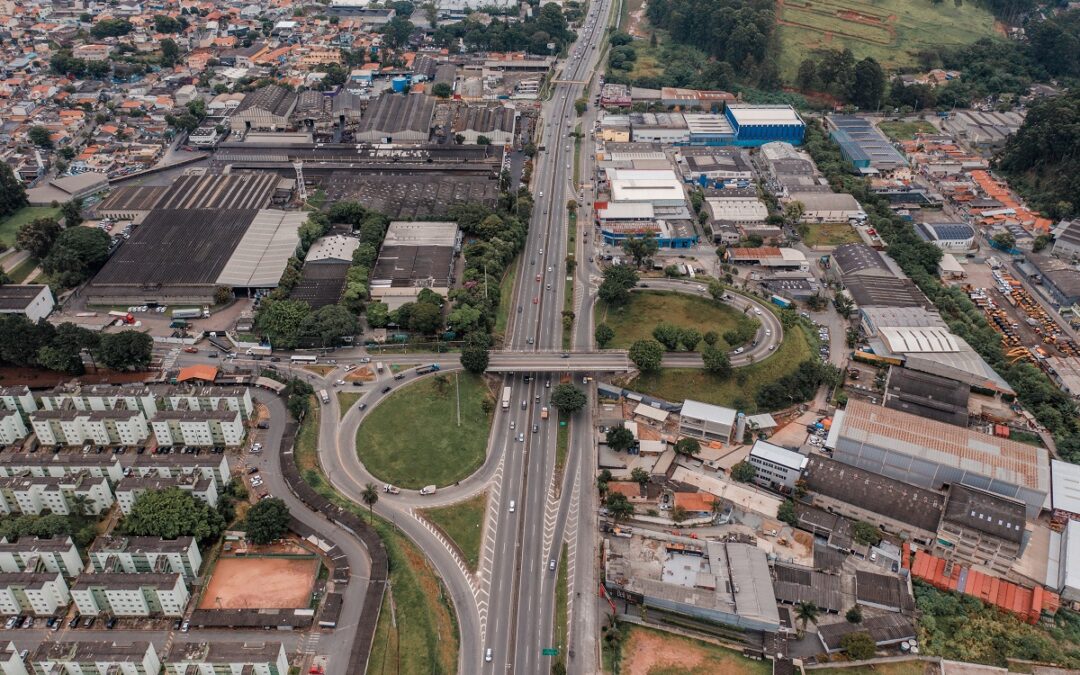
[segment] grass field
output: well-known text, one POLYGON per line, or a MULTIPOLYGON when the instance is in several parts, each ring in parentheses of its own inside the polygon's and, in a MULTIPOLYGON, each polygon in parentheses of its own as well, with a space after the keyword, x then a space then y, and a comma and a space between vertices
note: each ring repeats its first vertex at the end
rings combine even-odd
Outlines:
POLYGON ((915 65, 919 50, 964 45, 995 33, 992 14, 974 2, 954 3, 911 2, 903 0, 781 0, 777 4, 777 31, 781 47, 778 63, 782 75, 789 81, 794 79, 799 63, 816 50, 851 48, 856 60, 868 57, 876 58, 887 70, 900 66, 915 65))
POLYGON ((814 223, 806 226, 806 235, 803 240, 805 244, 812 247, 817 246, 833 247, 848 243, 856 243, 861 241, 859 235, 852 226, 846 223, 814 223))
MULTIPOLYGON (((740 321, 747 320, 741 313, 725 305, 718 305, 709 300, 681 293, 658 291, 645 291, 631 293, 631 301, 626 307, 612 310, 602 303, 597 303, 595 313, 595 324, 606 323, 615 331, 615 337, 608 346, 615 349, 628 348, 638 339, 650 339, 656 325, 663 322, 671 323, 683 328, 693 327, 703 334, 712 330, 720 335, 735 328, 740 321)), ((722 339, 716 344, 722 348, 728 348, 722 339)), ((705 346, 703 341, 698 347, 699 352, 705 346)))
POLYGON ((470 570, 477 570, 481 541, 482 525, 487 504, 487 494, 483 493, 465 501, 444 507, 422 510, 421 514, 438 527, 456 544, 470 570))
POLYGON ((723 381, 699 369, 665 369, 657 373, 639 375, 627 386, 634 391, 655 396, 673 402, 679 402, 689 398, 708 403, 736 408, 751 414, 757 412, 755 397, 761 387, 795 371, 800 363, 809 358, 813 352, 805 332, 799 329, 786 330, 782 344, 772 355, 762 361, 736 369, 733 376, 723 381))
POLYGON ((363 395, 363 392, 342 392, 337 392, 337 396, 339 403, 339 414, 342 419, 349 410, 350 410, 363 395))
POLYGON ((406 488, 417 489, 429 484, 444 486, 463 479, 480 467, 484 459, 491 418, 482 408, 483 399, 490 395, 482 378, 476 375, 448 374, 442 377, 424 378, 400 389, 373 409, 357 432, 357 449, 360 459, 371 473, 382 481, 406 488), (460 425, 458 419, 458 392, 460 392, 460 425), (401 425, 407 420, 407 429, 401 425))
POLYGON ((883 133, 893 140, 897 141, 914 139, 917 134, 935 134, 937 130, 932 123, 924 120, 908 120, 903 121, 883 121, 877 126, 883 133))
MULTIPOLYGON (((391 592, 385 594, 368 665, 368 672, 395 675, 414 673, 451 673, 457 670, 459 638, 455 615, 447 594, 438 575, 420 550, 390 523, 377 517, 373 525, 384 543, 388 556, 393 603, 393 613, 391 609, 391 592)), ((295 458, 305 479, 318 493, 366 519, 370 516, 367 509, 344 498, 328 485, 318 465, 317 451, 318 407, 314 406, 316 412, 307 417, 301 427, 295 450, 295 458)))
POLYGON ((560 556, 555 591, 555 602, 552 640, 551 644, 559 649, 559 655, 552 661, 561 663, 565 668, 566 662, 566 654, 567 648, 564 641, 568 638, 568 544, 563 543, 560 556))
POLYGON ((720 672, 726 675, 769 675, 772 671, 771 662, 750 660, 733 650, 713 644, 642 627, 624 624, 624 638, 619 665, 619 673, 641 673, 649 675, 712 675, 720 672))
POLYGON ((494 332, 496 339, 501 339, 505 335, 511 309, 513 305, 513 293, 517 270, 517 266, 521 256, 517 256, 508 266, 500 283, 499 290, 500 301, 496 315, 496 322, 494 332))
POLYGON ((46 217, 59 218, 60 209, 49 207, 35 207, 27 206, 17 211, 13 214, 0 222, 0 243, 8 247, 14 246, 17 231, 20 226, 37 218, 46 217))
POLYGON ((38 261, 32 258, 27 258, 10 270, 9 275, 13 283, 20 284, 24 282, 28 277, 38 266, 38 261))

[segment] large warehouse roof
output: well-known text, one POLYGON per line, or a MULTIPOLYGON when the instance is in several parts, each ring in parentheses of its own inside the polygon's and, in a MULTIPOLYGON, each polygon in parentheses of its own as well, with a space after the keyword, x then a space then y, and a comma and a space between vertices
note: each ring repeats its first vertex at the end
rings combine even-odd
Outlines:
POLYGON ((731 115, 740 126, 749 125, 776 125, 781 124, 802 125, 803 121, 791 106, 780 105, 728 104, 727 108, 731 115))
POLYGON ((277 174, 271 172, 249 173, 240 172, 227 175, 185 175, 175 180, 168 190, 154 206, 158 209, 259 209, 267 206, 280 178, 277 174))
POLYGON ((1045 449, 1001 438, 852 399, 843 411, 838 412, 834 425, 838 438, 889 450, 939 464, 977 473, 994 479, 1044 492, 1049 492, 1049 458, 1045 449))
POLYGON ((120 246, 93 280, 93 285, 123 285, 202 284, 214 283, 257 212, 253 210, 225 209, 191 209, 187 210, 153 210, 133 233, 130 239, 120 246))
POLYGON ((960 350, 955 336, 951 334, 947 328, 925 327, 884 327, 880 329, 880 334, 892 352, 900 354, 916 352, 955 352, 960 350))
POLYGON ((443 222, 429 221, 396 221, 390 223, 383 241, 383 246, 454 246, 457 241, 458 228, 457 223, 450 221, 443 222))
POLYGON ((1052 504, 1054 509, 1080 514, 1080 466, 1058 460, 1051 460, 1052 484, 1052 504))
POLYGON ((259 288, 276 287, 289 259, 294 253, 299 242, 298 230, 307 218, 307 213, 300 211, 289 212, 274 210, 259 210, 217 279, 218 284, 236 287, 254 287, 259 288))
POLYGON ((384 94, 369 106, 367 113, 360 123, 359 133, 373 133, 389 135, 408 131, 425 134, 429 131, 436 100, 430 96, 415 94, 384 94))

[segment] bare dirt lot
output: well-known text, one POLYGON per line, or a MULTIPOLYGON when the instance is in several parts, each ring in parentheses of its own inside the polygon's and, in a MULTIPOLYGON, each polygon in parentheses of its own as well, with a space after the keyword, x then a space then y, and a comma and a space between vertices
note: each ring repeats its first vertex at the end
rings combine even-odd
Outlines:
POLYGON ((635 626, 628 631, 628 635, 623 647, 620 672, 626 675, 646 675, 677 672, 692 675, 722 673, 726 675, 767 675, 771 670, 769 663, 753 661, 734 651, 712 644, 635 626))
POLYGON ((301 558, 255 557, 223 557, 218 560, 208 586, 199 605, 199 609, 240 609, 303 608, 308 606, 318 567, 318 561, 314 556, 301 558))

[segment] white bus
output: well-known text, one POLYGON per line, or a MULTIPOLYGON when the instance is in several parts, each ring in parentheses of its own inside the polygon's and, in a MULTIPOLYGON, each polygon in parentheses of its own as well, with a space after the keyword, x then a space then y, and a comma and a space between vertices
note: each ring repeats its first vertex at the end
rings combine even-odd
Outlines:
POLYGON ((510 406, 511 394, 511 386, 507 386, 503 388, 502 401, 502 410, 508 410, 510 406))
POLYGON ((315 355, 293 355, 290 360, 294 363, 316 363, 319 357, 315 355))
POLYGON ((324 405, 325 404, 329 404, 330 400, 327 390, 320 390, 319 395, 324 405))

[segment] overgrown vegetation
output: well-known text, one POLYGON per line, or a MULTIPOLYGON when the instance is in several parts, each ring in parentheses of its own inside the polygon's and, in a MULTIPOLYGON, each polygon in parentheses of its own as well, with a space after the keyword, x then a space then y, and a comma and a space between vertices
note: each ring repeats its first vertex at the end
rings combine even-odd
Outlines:
POLYGON ((436 44, 457 51, 460 39, 469 51, 527 51, 533 54, 545 54, 558 53, 576 37, 567 27, 567 21, 559 4, 544 5, 523 21, 505 21, 497 18, 486 24, 479 19, 467 18, 463 21, 439 25, 432 36, 436 44), (548 48, 549 42, 555 45, 554 51, 548 48))
POLYGON ((916 603, 922 614, 919 621, 921 644, 925 652, 956 660, 1006 667, 1008 658, 1054 663, 1067 668, 1080 668, 1080 616, 1066 610, 1060 610, 1053 626, 1047 630, 1027 624, 970 596, 943 592, 916 580, 914 587, 916 603))
POLYGON ((943 252, 935 246, 922 241, 910 226, 893 214, 887 201, 872 192, 866 180, 853 174, 834 143, 817 122, 808 124, 806 148, 835 191, 849 193, 855 196, 869 215, 869 224, 874 227, 888 244, 890 255, 933 303, 951 330, 970 344, 1016 391, 1020 401, 1054 436, 1058 453, 1070 462, 1080 462, 1080 427, 1075 403, 1037 367, 1025 361, 1010 363, 1003 353, 1000 336, 986 321, 983 314, 959 287, 946 287, 938 281, 936 269, 943 252))

